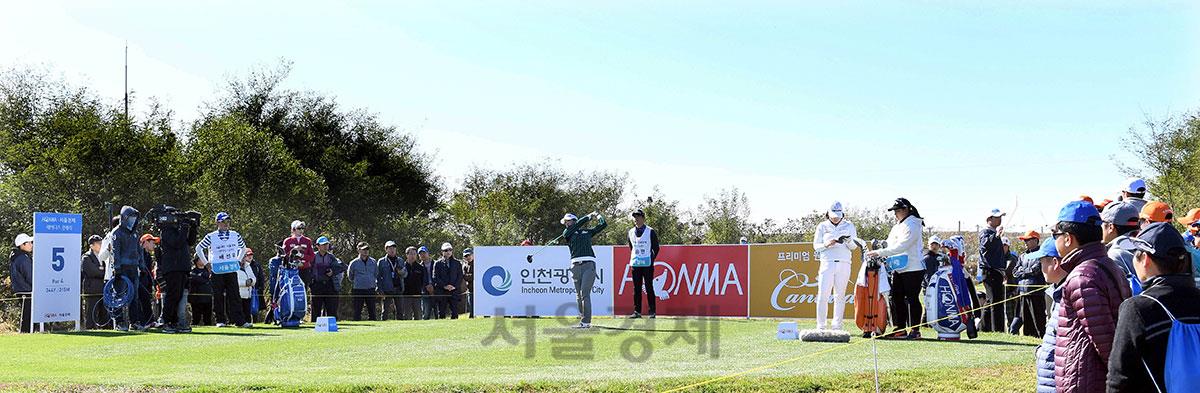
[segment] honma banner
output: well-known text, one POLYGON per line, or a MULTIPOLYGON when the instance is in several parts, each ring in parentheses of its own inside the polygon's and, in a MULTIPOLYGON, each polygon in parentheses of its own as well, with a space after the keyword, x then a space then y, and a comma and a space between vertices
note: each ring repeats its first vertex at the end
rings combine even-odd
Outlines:
MULTIPOLYGON (((653 265, 653 284, 658 315, 683 316, 747 316, 748 279, 747 248, 743 245, 681 245, 677 246, 662 246, 653 265)), ((629 247, 614 247, 613 256, 616 315, 627 315, 633 312, 633 283, 629 247)), ((647 305, 643 304, 643 313, 648 312, 647 305)))

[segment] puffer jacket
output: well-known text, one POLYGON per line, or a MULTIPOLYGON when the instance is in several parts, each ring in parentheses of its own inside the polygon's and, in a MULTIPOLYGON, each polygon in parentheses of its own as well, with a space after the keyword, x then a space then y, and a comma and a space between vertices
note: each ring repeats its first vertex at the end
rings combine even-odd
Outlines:
MULTIPOLYGON (((1059 318, 1057 314, 1058 305, 1062 296, 1062 292, 1061 288, 1051 288, 1046 290, 1052 290, 1052 301, 1048 315, 1043 341, 1037 348, 1035 352, 1036 356, 1037 370, 1036 376, 1037 384, 1036 391, 1039 393, 1055 393, 1055 369, 1054 356, 1056 344, 1056 330, 1059 318)), ((1035 296, 1041 296, 1040 292, 1035 296)))
POLYGON ((1105 390, 1108 365, 1120 303, 1130 296, 1129 288, 1121 284, 1124 272, 1107 255, 1103 243, 1093 242, 1082 246, 1064 257, 1062 261, 1062 267, 1070 272, 1062 284, 1062 299, 1059 305, 1055 357, 1055 379, 1058 392, 1096 392, 1105 390))
POLYGON ((923 258, 923 219, 910 215, 892 227, 887 239, 887 248, 876 250, 879 255, 886 258, 901 255, 906 255, 909 263, 903 268, 899 269, 894 273, 905 273, 925 270, 925 266, 922 262, 923 258))
POLYGON ((112 243, 113 253, 113 265, 114 270, 127 267, 137 268, 143 264, 143 248, 140 246, 139 237, 136 230, 138 226, 140 214, 135 208, 128 206, 123 206, 120 212, 120 226, 114 230, 112 243))

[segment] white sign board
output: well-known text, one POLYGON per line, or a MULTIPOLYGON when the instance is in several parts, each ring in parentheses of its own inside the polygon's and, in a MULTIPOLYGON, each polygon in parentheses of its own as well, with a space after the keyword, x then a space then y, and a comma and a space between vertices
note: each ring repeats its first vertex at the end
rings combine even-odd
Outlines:
POLYGON ((81 253, 83 219, 80 214, 34 213, 33 288, 31 310, 31 322, 36 323, 74 321, 78 324, 80 315, 81 253))
MULTIPOLYGON (((539 247, 519 246, 484 246, 474 248, 476 272, 474 279, 474 309, 477 315, 490 316, 579 316, 568 247, 558 246, 548 248, 535 255, 532 263, 527 262, 527 256, 537 251, 539 247)), ((595 246, 596 279, 591 290, 592 311, 594 316, 607 316, 613 314, 612 272, 613 264, 613 251, 611 246, 595 246)))

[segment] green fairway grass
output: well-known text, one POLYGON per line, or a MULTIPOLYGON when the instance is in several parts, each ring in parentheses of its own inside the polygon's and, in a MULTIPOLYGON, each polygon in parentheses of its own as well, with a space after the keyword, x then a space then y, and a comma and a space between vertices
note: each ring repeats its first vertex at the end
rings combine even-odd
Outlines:
MULTIPOLYGON (((630 330, 594 329, 583 331, 567 329, 568 319, 482 319, 460 320, 367 322, 342 322, 338 333, 316 333, 308 329, 252 328, 199 328, 194 334, 120 333, 110 331, 0 336, 0 388, 8 390, 108 391, 113 389, 139 391, 236 391, 663 391, 800 357, 801 359, 697 388, 693 391, 873 391, 871 343, 855 337, 850 345, 775 340, 775 320, 724 319, 712 321, 661 318, 655 321, 596 318, 595 325, 630 330), (500 321, 518 342, 515 346, 498 337, 490 346, 483 343, 500 321), (649 358, 639 362, 622 357, 622 344, 649 358), (526 346, 526 326, 532 328, 533 346, 526 346), (636 343, 649 343, 652 350, 644 353, 636 343), (700 340, 700 330, 715 340, 700 340), (700 353, 701 343, 707 343, 706 353, 700 353)), ((885 391, 1029 391, 1034 384, 1034 349, 1038 339, 1000 334, 982 334, 978 340, 957 342, 876 340, 882 384, 885 391)))

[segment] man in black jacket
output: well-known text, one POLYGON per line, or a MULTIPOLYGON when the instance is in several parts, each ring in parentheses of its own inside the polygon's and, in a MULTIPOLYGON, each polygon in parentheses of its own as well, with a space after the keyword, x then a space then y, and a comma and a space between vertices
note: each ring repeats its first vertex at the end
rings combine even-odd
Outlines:
POLYGON ((458 319, 459 286, 462 279, 462 265, 454 256, 452 244, 444 242, 441 247, 442 258, 435 262, 431 280, 434 290, 436 309, 436 319, 443 319, 447 317, 451 319, 458 319))
POLYGON ((192 318, 191 325, 198 326, 213 326, 213 299, 212 294, 213 290, 211 282, 211 273, 208 266, 202 262, 199 258, 193 258, 193 267, 189 273, 188 282, 188 301, 192 309, 192 318))
POLYGON ((32 261, 31 254, 33 247, 33 237, 23 233, 14 239, 14 248, 9 260, 10 266, 10 277, 13 293, 20 298, 22 308, 20 326, 20 333, 31 333, 31 321, 30 298, 32 291, 32 261))
POLYGON ((401 303, 400 320, 419 320, 423 318, 423 308, 422 291, 424 290, 427 280, 427 272, 424 266, 419 260, 417 248, 411 246, 406 248, 405 258, 407 274, 404 281, 401 303))
POLYGON ((187 299, 183 296, 188 284, 189 273, 192 268, 192 252, 198 236, 199 214, 184 219, 180 217, 187 214, 178 214, 174 208, 167 206, 160 206, 151 211, 154 226, 160 231, 158 249, 161 255, 155 268, 155 277, 163 284, 162 318, 163 322, 161 333, 190 332, 186 309, 187 299))
POLYGON ((98 306, 102 298, 104 283, 105 268, 98 257, 103 239, 97 235, 93 235, 88 238, 89 250, 81 256, 81 287, 83 298, 83 305, 82 316, 84 329, 98 329, 100 326, 99 321, 107 320, 107 310, 98 306))
POLYGON ((997 209, 993 209, 988 213, 987 222, 988 226, 979 231, 979 250, 980 260, 979 267, 983 272, 983 284, 986 296, 986 301, 980 317, 982 321, 980 331, 989 332, 994 331, 1003 332, 1005 327, 1005 304, 999 302, 1005 297, 1005 273, 1008 262, 1007 254, 1003 250, 1003 236, 1002 217, 1006 214, 997 209))
MULTIPOLYGON (((1111 353, 1108 365, 1107 388, 1109 392, 1148 392, 1165 391, 1164 371, 1169 338, 1173 328, 1173 321, 1189 324, 1200 324, 1200 289, 1196 288, 1190 276, 1191 257, 1184 244, 1180 233, 1168 222, 1147 225, 1138 237, 1124 239, 1118 243, 1122 249, 1134 252, 1134 269, 1145 290, 1138 296, 1133 296, 1121 304, 1111 353)), ((1195 378, 1194 374, 1176 375, 1171 378, 1195 378)), ((1124 280, 1119 277, 1110 279, 1124 280)))

